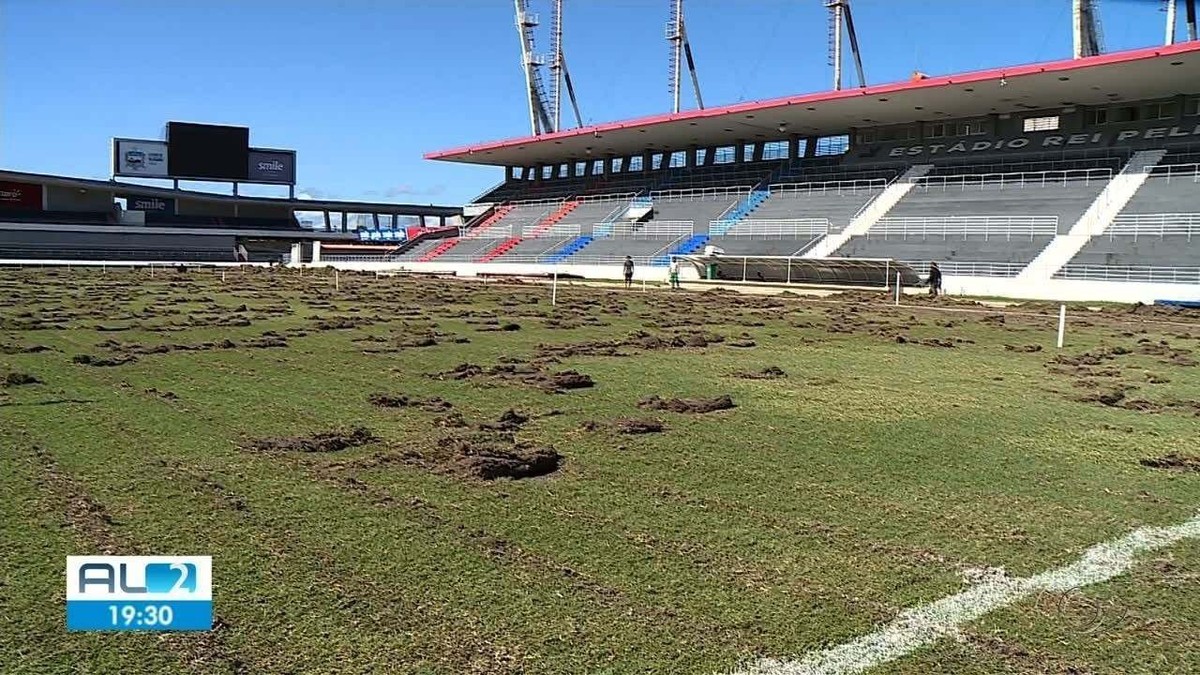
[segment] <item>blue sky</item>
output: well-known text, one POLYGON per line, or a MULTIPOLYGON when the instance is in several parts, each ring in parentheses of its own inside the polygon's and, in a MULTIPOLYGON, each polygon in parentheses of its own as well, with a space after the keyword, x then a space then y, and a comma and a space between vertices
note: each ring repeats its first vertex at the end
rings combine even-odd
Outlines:
MULTIPOLYGON (((300 190, 321 197, 421 203, 463 203, 503 177, 500 169, 424 161, 423 152, 528 133, 529 126, 511 0, 0 0, 0 168, 107 179, 111 136, 158 138, 167 119, 249 125, 253 145, 297 149, 300 190)), ((936 74, 1069 57, 1071 48, 1070 0, 854 0, 856 22, 870 84, 906 79, 914 69, 936 74)), ((822 0, 687 0, 686 18, 708 106, 828 89, 832 72, 826 61, 826 15, 822 0)), ((565 48, 586 124, 668 111, 667 46, 664 35, 669 0, 565 0, 565 48)), ((1106 47, 1111 51, 1162 43, 1164 18, 1158 0, 1101 0, 1106 47)), ((530 0, 548 24, 550 0, 530 0)))

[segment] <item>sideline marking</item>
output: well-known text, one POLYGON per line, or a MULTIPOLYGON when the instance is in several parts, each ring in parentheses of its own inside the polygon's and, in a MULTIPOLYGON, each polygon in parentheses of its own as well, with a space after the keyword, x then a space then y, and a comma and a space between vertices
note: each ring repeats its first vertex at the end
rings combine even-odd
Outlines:
POLYGON ((955 634, 958 628, 996 609, 1016 603, 1038 592, 1063 592, 1106 581, 1126 573, 1135 565, 1137 554, 1163 549, 1187 538, 1200 538, 1200 515, 1174 526, 1140 528, 1120 538, 1091 546, 1076 562, 1026 578, 992 577, 965 591, 903 612, 894 620, 875 632, 836 647, 807 654, 795 660, 764 659, 729 675, 838 675, 859 673, 907 655, 918 649, 955 634))

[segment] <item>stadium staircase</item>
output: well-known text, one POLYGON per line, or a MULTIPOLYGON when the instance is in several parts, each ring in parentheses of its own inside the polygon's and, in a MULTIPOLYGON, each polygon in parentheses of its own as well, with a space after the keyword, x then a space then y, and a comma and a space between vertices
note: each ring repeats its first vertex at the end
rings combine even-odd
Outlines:
POLYGON ((517 207, 515 204, 506 204, 496 208, 494 211, 476 226, 470 229, 465 236, 467 238, 474 238, 484 231, 504 218, 517 207))
POLYGON ((1019 281, 1043 281, 1051 279, 1080 252, 1092 237, 1103 233, 1149 178, 1149 170, 1158 164, 1166 153, 1164 149, 1137 151, 1118 175, 1114 177, 1085 212, 1066 234, 1060 234, 1016 276, 1019 281))
POLYGON ((574 200, 570 200, 565 202, 558 210, 550 214, 537 224, 531 231, 529 236, 538 236, 559 222, 577 208, 581 202, 574 200))
POLYGON ((651 262, 651 266, 659 267, 668 266, 671 257, 681 255, 689 255, 700 250, 706 245, 710 238, 708 234, 694 234, 678 245, 668 250, 666 254, 654 257, 651 262))
POLYGON ((452 249, 458 244, 461 238, 455 237, 446 240, 428 252, 416 259, 416 262, 430 262, 452 249))
POLYGON ((478 261, 482 262, 489 262, 503 255, 518 245, 527 237, 536 237, 544 233, 578 207, 581 202, 574 200, 568 200, 558 209, 541 220, 525 235, 511 237, 502 241, 495 247, 486 252, 478 261))
POLYGON ((504 219, 509 213, 515 209, 517 205, 507 204, 498 207, 490 214, 463 236, 450 238, 433 249, 417 258, 415 262, 431 262, 452 249, 461 241, 465 239, 473 239, 478 237, 487 229, 504 219))
POLYGON ((558 263, 573 255, 593 242, 595 237, 591 235, 583 235, 571 241, 561 248, 547 255, 545 261, 549 263, 558 263))
POLYGON ((878 195, 861 209, 846 227, 839 233, 827 235, 803 254, 802 258, 825 258, 840 248, 854 236, 865 235, 867 231, 889 212, 899 201, 911 191, 914 185, 912 179, 924 176, 934 167, 930 163, 911 166, 905 173, 890 184, 878 195))
POLYGON ((600 237, 609 236, 613 229, 613 225, 618 219, 633 222, 641 222, 651 216, 653 211, 653 200, 647 196, 638 196, 631 200, 627 207, 618 209, 614 212, 599 225, 594 228, 593 232, 595 236, 600 237))
POLYGON ((748 216, 764 202, 769 198, 771 194, 769 190, 754 190, 745 198, 740 201, 726 214, 719 221, 714 221, 710 227, 710 236, 722 236, 748 216))

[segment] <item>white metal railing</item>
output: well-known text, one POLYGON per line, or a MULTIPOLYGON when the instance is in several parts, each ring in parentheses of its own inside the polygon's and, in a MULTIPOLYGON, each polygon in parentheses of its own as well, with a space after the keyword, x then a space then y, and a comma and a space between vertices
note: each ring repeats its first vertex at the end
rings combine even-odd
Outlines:
POLYGON ((521 231, 522 238, 549 238, 556 237, 560 238, 567 237, 578 236, 582 233, 582 228, 580 224, 564 223, 560 222, 547 227, 540 228, 536 223, 524 226, 521 231))
POLYGON ((1143 171, 1154 177, 1165 177, 1169 183, 1172 179, 1179 180, 1186 180, 1192 182, 1200 182, 1200 163, 1152 165, 1143 167, 1143 171))
POLYGON ((908 179, 917 189, 963 189, 991 187, 1002 189, 1007 188, 1040 187, 1074 184, 1082 182, 1085 186, 1110 180, 1114 172, 1108 168, 1053 170, 1037 172, 1016 172, 994 173, 960 174, 945 176, 922 176, 908 179))
POLYGON ((794 183, 776 183, 769 186, 772 195, 786 195, 801 194, 805 195, 820 194, 855 194, 859 192, 882 190, 886 188, 889 183, 888 179, 878 178, 872 179, 794 183))
POLYGON ((534 200, 512 201, 507 203, 518 208, 527 207, 536 207, 540 206, 549 207, 553 209, 561 208, 568 200, 559 196, 559 198, 534 200))
POLYGON ((711 199, 720 199, 732 197, 740 197, 749 193, 753 186, 749 185, 740 186, 700 188, 652 191, 649 198, 654 201, 693 201, 711 199))
POLYGON ((577 197, 573 200, 582 203, 627 201, 635 197, 637 193, 633 191, 628 192, 603 194, 599 195, 583 195, 577 197))
POLYGON ((882 218, 866 232, 866 237, 881 236, 885 238, 896 236, 903 238, 920 238, 960 236, 981 236, 987 239, 992 237, 1009 239, 1016 237, 1055 236, 1058 232, 1059 216, 936 216, 932 217, 902 217, 882 218))
MULTIPOLYGON (((939 268, 944 275, 988 277, 1014 277, 1027 267, 1029 263, 990 262, 951 261, 938 261, 939 268)), ((922 276, 929 275, 930 261, 899 261, 910 266, 922 276)))
POLYGON ((658 239, 671 237, 688 236, 694 233, 694 221, 649 221, 643 223, 639 222, 635 223, 617 222, 596 224, 593 230, 594 237, 607 238, 658 239))
POLYGON ((1161 214, 1123 214, 1116 217, 1105 233, 1111 236, 1127 236, 1132 235, 1135 239, 1139 236, 1186 236, 1190 239, 1193 235, 1200 236, 1200 213, 1165 213, 1161 214))
MULTIPOLYGON (((733 236, 751 238, 772 239, 795 238, 828 234, 831 228, 831 220, 822 218, 809 218, 807 219, 748 219, 735 222, 723 232, 721 236, 733 236)), ((728 221, 710 221, 710 232, 719 231, 728 221)))
POLYGON ((323 252, 321 258, 321 262, 398 262, 396 257, 384 255, 371 255, 373 256, 356 255, 352 256, 348 255, 330 255, 323 252))
POLYGON ((502 225, 498 224, 478 227, 466 233, 462 238, 475 239, 485 239, 508 238, 513 237, 513 224, 502 225))
POLYGON ((1059 278, 1082 280, 1184 284, 1200 284, 1200 267, 1118 266, 1078 264, 1067 264, 1055 276, 1059 278))

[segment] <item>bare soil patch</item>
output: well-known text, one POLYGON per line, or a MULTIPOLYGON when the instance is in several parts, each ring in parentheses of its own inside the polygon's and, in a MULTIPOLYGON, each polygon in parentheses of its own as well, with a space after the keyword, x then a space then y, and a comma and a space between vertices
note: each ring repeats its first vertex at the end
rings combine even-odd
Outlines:
POLYGON ((427 412, 447 412, 453 407, 451 403, 439 397, 435 397, 428 399, 422 399, 412 398, 403 394, 396 395, 383 393, 373 393, 368 396, 368 402, 378 407, 387 408, 402 408, 411 407, 418 408, 427 412))
POLYGON ((340 430, 318 433, 307 436, 285 437, 270 437, 251 440, 241 446, 243 450, 265 453, 294 452, 323 453, 335 452, 349 448, 361 446, 379 440, 374 434, 364 427, 354 427, 347 430, 340 430))
POLYGON ((0 343, 0 354, 28 354, 45 352, 54 350, 50 347, 38 344, 32 345, 24 345, 9 343, 0 343))
POLYGON ((38 384, 42 384, 42 380, 31 374, 23 372, 6 372, 4 376, 0 381, 0 385, 7 387, 12 387, 38 384))
POLYGON ((1150 458, 1144 458, 1138 461, 1140 465, 1150 468, 1195 472, 1200 472, 1200 456, 1190 455, 1185 455, 1177 453, 1171 453, 1160 457, 1150 458))
POLYGON ((768 366, 759 371, 750 372, 746 371, 739 371, 732 374, 733 377, 752 380, 765 380, 787 378, 787 373, 777 366, 768 366))
POLYGON ((1021 353, 1034 353, 1041 352, 1043 349, 1041 345, 1033 344, 1029 344, 1016 346, 1007 344, 1004 347, 1006 351, 1021 353))
POLYGON ((136 361, 137 357, 130 355, 121 355, 109 357, 96 357, 85 354, 81 354, 72 357, 72 362, 77 364, 98 367, 113 367, 122 365, 136 361))
POLYGON ((504 478, 520 479, 544 476, 558 471, 563 458, 554 448, 517 440, 512 432, 489 430, 453 430, 443 434, 436 444, 415 450, 407 450, 401 453, 401 461, 422 467, 435 472, 488 481, 504 478))
POLYGON ((727 394, 713 398, 685 399, 678 398, 664 399, 656 395, 649 396, 638 401, 637 407, 644 409, 696 414, 700 414, 732 409, 736 407, 730 395, 727 394))
POLYGON ((441 380, 477 380, 503 383, 513 382, 551 393, 564 393, 569 390, 588 388, 595 386, 590 376, 571 370, 549 372, 537 365, 525 363, 509 363, 486 367, 468 363, 463 363, 448 371, 430 374, 429 377, 441 380))

